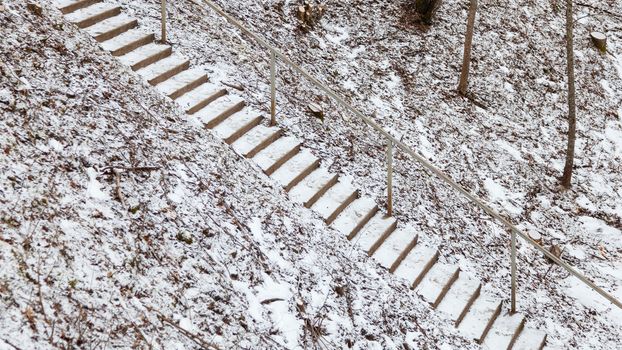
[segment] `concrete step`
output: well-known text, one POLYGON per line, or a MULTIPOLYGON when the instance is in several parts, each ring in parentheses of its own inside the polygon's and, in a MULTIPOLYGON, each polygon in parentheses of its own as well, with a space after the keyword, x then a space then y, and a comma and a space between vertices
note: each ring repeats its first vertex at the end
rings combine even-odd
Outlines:
POLYGON ((217 99, 227 94, 227 90, 224 88, 211 83, 205 83, 188 92, 177 99, 177 102, 185 109, 186 113, 192 115, 217 99))
POLYGON ((268 175, 271 175, 286 162, 298 153, 301 145, 300 141, 292 137, 281 137, 268 146, 254 157, 253 158, 254 162, 268 175))
POLYGON ((358 197, 358 192, 350 183, 346 182, 340 181, 328 189, 324 195, 318 199, 316 203, 311 208, 318 213, 325 221, 329 225, 333 222, 338 215, 351 203, 358 197))
POLYGON ((352 238, 352 242, 356 244, 371 256, 383 242, 395 229, 397 225, 397 222, 395 218, 386 216, 383 212, 378 211, 361 230, 356 236, 352 238))
POLYGON ((131 67, 132 70, 136 71, 169 56, 172 54, 172 50, 170 46, 155 43, 151 43, 140 47, 124 55, 119 57, 119 60, 126 65, 131 67))
POLYGON ((497 317, 483 343, 483 348, 491 350, 509 350, 515 342, 524 327, 525 318, 522 314, 518 313, 511 315, 507 312, 505 312, 497 317))
POLYGON ((269 127, 262 125, 258 125, 243 135, 232 144, 233 149, 239 154, 248 158, 252 158, 259 152, 264 149, 270 144, 280 137, 282 133, 282 130, 276 127, 269 127))
POLYGON ((138 29, 133 29, 124 33, 109 40, 105 41, 100 44, 103 49, 110 52, 114 56, 122 56, 134 50, 139 47, 146 45, 153 42, 155 38, 154 33, 146 33, 138 29))
POLYGON ((481 284, 478 280, 472 278, 465 273, 460 273, 459 277, 453 284, 437 308, 441 312, 445 313, 455 326, 459 325, 473 303, 480 296, 481 284))
POLYGON ((309 208, 315 204, 317 200, 325 194, 331 187, 337 183, 339 175, 331 173, 324 168, 318 168, 306 177, 297 185, 292 188, 289 193, 289 196, 292 201, 303 204, 305 207, 309 208))
POLYGON ((259 125, 262 119, 261 112, 253 110, 245 107, 243 110, 234 114, 213 128, 213 131, 228 144, 231 144, 244 134, 256 126, 259 125))
POLYGON ((143 77, 150 85, 156 85, 165 81, 185 70, 189 69, 190 65, 190 61, 181 55, 173 54, 169 56, 143 68, 138 70, 137 73, 143 77))
POLYGON ((395 231, 385 240, 373 254, 374 258, 384 267, 388 269, 390 273, 393 273, 403 260, 416 244, 418 239, 418 234, 410 227, 406 227, 395 231))
POLYGON ((283 186, 286 192, 288 191, 320 166, 320 160, 307 149, 302 149, 301 151, 276 170, 271 176, 275 180, 283 186))
POLYGON ((335 229, 343 234, 350 240, 355 236, 379 210, 374 200, 364 197, 355 200, 343 210, 343 211, 334 221, 331 226, 335 229))
POLYGON ((91 6, 81 8, 64 16, 70 22, 76 24, 80 28, 86 28, 106 19, 117 15, 121 13, 121 7, 113 4, 100 2, 90 5, 91 6))
POLYGON ((136 19, 124 14, 119 14, 119 15, 109 18, 93 25, 85 29, 87 33, 94 37, 97 42, 102 42, 113 38, 136 27, 138 23, 136 19))
POLYGON ((101 0, 59 0, 55 2, 55 7, 57 7, 63 14, 67 14, 92 5, 96 3, 101 2, 101 0))
POLYGON ((544 331, 528 328, 524 328, 511 348, 513 350, 539 350, 543 349, 546 343, 547 335, 544 331))
POLYGON ((208 128, 213 128, 230 116, 240 111, 245 107, 245 103, 244 99, 238 96, 229 94, 218 98, 194 114, 192 116, 196 118, 208 128))
POLYGON ((416 293, 418 294, 435 308, 439 305, 452 285, 458 278, 460 272, 458 266, 442 263, 435 263, 416 288, 416 293))
POLYGON ((156 88, 170 98, 174 100, 178 98, 187 92, 195 88, 208 81, 208 77, 204 70, 199 68, 195 68, 193 69, 185 70, 163 82, 157 85, 156 88))
POLYGON ((473 339, 480 344, 481 344, 501 310, 502 302, 499 300, 486 295, 483 292, 474 302, 458 327, 459 332, 468 338, 473 339))
POLYGON ((437 261, 439 254, 437 249, 423 244, 419 241, 415 247, 408 254, 395 270, 396 276, 401 277, 407 280, 409 285, 416 288, 427 272, 435 263, 437 261))

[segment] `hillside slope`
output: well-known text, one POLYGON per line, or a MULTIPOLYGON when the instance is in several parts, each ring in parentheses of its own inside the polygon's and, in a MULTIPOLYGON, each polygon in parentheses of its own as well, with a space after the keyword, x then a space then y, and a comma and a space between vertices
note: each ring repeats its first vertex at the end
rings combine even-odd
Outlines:
MULTIPOLYGON (((545 246, 561 245, 564 258, 617 297, 622 299, 621 232, 622 175, 620 170, 622 121, 620 107, 622 84, 620 65, 620 2, 581 2, 594 8, 578 5, 575 18, 579 105, 579 143, 573 190, 565 192, 557 188, 565 147, 565 76, 564 9, 561 1, 541 2, 522 1, 499 5, 483 1, 476 29, 471 89, 480 107, 454 93, 462 55, 462 35, 466 21, 466 2, 446 0, 431 28, 414 25, 404 1, 327 1, 327 14, 309 34, 299 30, 294 1, 247 2, 237 1, 217 1, 223 8, 340 93, 467 188, 476 193, 529 233, 542 235, 545 246), (587 35, 590 30, 600 30, 608 34, 610 55, 600 55, 592 46, 587 35)), ((396 156, 396 216, 436 238, 447 260, 495 285, 499 296, 509 297, 509 261, 508 236, 505 230, 399 152, 396 156)), ((378 136, 284 65, 279 65, 278 120, 324 159, 333 159, 332 170, 351 176, 354 182, 382 206, 385 195, 385 144, 378 136), (308 102, 321 103, 327 114, 323 123, 307 113, 308 102)), ((520 245, 519 306, 550 332, 552 348, 616 346, 622 339, 622 312, 545 260, 531 248, 520 245)), ((245 99, 255 101, 257 109, 268 106, 269 76, 268 52, 196 1, 170 3, 169 40, 175 47, 211 72, 213 77, 245 88, 245 99)), ((159 30, 159 1, 143 3, 121 1, 131 13, 141 18, 154 32, 159 30)))
POLYGON ((182 119, 184 114, 97 46, 95 42, 73 26, 63 22, 59 12, 46 5, 41 17, 27 10, 23 2, 5 2, 0 17, 0 151, 0 349, 99 348, 246 348, 277 349, 318 344, 332 349, 350 345, 363 349, 396 349, 407 343, 412 348, 476 348, 455 334, 451 326, 440 321, 426 305, 364 255, 303 208, 286 202, 281 188, 202 128, 182 119))

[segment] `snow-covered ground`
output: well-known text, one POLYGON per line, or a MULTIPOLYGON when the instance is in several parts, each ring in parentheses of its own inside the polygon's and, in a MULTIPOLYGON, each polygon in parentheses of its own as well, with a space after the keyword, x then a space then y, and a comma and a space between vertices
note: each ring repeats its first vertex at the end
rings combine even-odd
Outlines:
MULTIPOLYGON (((398 348, 404 341, 412 347, 471 348, 419 300, 305 210, 287 203, 281 189, 207 133, 184 123, 182 114, 99 50, 93 42, 49 10, 42 19, 28 13, 20 2, 4 1, 10 10, 0 13, 3 79, 0 87, 1 133, 0 218, 0 303, 0 348, 31 339, 33 346, 86 342, 127 347, 153 342, 163 348, 190 346, 192 340, 167 320, 225 348, 237 342, 252 348, 288 347, 299 336, 311 343, 310 330, 324 327, 327 348, 342 347, 351 340, 357 348, 398 348), (109 166, 129 167, 154 166, 158 169, 120 169, 118 180, 109 166)), ((574 189, 565 193, 556 188, 563 162, 565 123, 563 9, 524 1, 502 5, 482 4, 476 32, 471 88, 481 108, 454 93, 460 64, 466 9, 464 2, 446 0, 433 27, 414 26, 400 2, 327 2, 328 12, 316 30, 306 34, 297 30, 293 1, 254 2, 231 0, 218 2, 227 10, 352 101, 384 126, 528 231, 542 233, 545 245, 561 244, 565 259, 622 299, 622 178, 620 164, 622 157, 622 20, 579 6, 576 33, 579 110, 579 142, 574 189), (612 56, 599 55, 586 37, 591 28, 608 33, 612 56)), ((508 294, 509 270, 507 233, 402 154, 396 154, 396 206, 398 218, 437 238, 444 258, 489 283, 504 297, 508 294)), ((337 170, 344 173, 382 205, 385 182, 384 144, 374 133, 283 66, 279 66, 279 121, 337 170), (322 104, 328 113, 324 123, 307 115, 306 106, 311 101, 322 104)), ((528 247, 521 244, 519 309, 528 314, 533 326, 549 331, 551 348, 614 348, 622 342, 621 312, 550 264, 528 247)), ((244 95, 260 108, 267 106, 268 54, 217 16, 189 1, 171 3, 170 40, 176 49, 210 72, 212 80, 244 85, 244 95)), ((125 9, 155 31, 159 30, 159 1, 123 1, 125 9)), ((592 2, 595 6, 621 13, 622 5, 613 1, 592 2)))
MULTIPOLYGON (((622 253, 620 220, 622 204, 619 135, 622 130, 622 79, 615 63, 620 63, 620 19, 585 7, 577 7, 576 45, 579 106, 579 143, 573 190, 564 193, 558 187, 565 147, 565 64, 563 4, 520 2, 504 5, 482 4, 476 30, 471 89, 480 107, 454 93, 460 66, 466 7, 462 2, 446 1, 433 26, 424 29, 410 23, 410 13, 398 2, 327 2, 328 12, 315 30, 305 34, 298 29, 294 12, 296 1, 272 1, 250 4, 244 1, 218 1, 223 8, 347 98, 466 187, 483 197, 526 231, 541 233, 546 247, 559 243, 566 259, 620 299, 622 292, 620 275, 622 253), (599 30, 608 34, 610 55, 600 55, 589 42, 588 30, 599 30)), ((503 229, 403 155, 397 154, 396 194, 397 216, 436 236, 447 260, 459 262, 464 269, 493 284, 501 296, 507 296, 509 277, 508 235, 503 229)), ((371 131, 286 67, 280 65, 279 120, 335 169, 351 176, 356 184, 382 204, 385 188, 384 143, 371 131), (321 103, 328 112, 325 123, 309 116, 305 108, 309 102, 321 103)), ((585 338, 601 342, 603 336, 611 338, 614 344, 622 338, 620 311, 562 271, 552 267, 530 247, 520 245, 520 306, 551 331, 551 345, 586 344, 585 338), (576 317, 587 320, 577 329, 576 317), (562 304, 564 312, 550 314, 562 304)), ((267 53, 212 12, 197 6, 195 2, 174 3, 171 7, 170 39, 177 49, 212 71, 212 79, 244 85, 246 97, 265 109, 269 90, 267 53)), ((159 15, 156 1, 148 5, 125 1, 126 7, 144 19, 157 32, 159 15)), ((591 4, 615 13, 620 11, 620 4, 612 1, 591 4)))
POLYGON ((328 349, 351 345, 363 349, 397 349, 405 343, 412 347, 477 348, 459 336, 413 293, 305 209, 286 200, 282 188, 204 129, 187 122, 184 114, 105 52, 84 33, 62 21, 59 13, 46 7, 42 19, 28 12, 22 2, 4 2, 8 8, 1 13, 0 88, 0 349, 99 348, 154 348, 158 349, 229 348, 272 349, 321 346, 328 349))

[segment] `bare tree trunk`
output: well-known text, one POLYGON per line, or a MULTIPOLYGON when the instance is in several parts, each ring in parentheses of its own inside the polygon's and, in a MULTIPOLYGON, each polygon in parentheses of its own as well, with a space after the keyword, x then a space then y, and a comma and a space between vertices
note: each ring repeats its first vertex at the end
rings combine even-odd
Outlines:
POLYGON ((561 183, 564 188, 570 188, 571 184, 573 166, 575 149, 576 129, 576 111, 575 88, 574 55, 573 32, 573 0, 567 0, 566 19, 566 38, 567 60, 568 90, 568 125, 568 140, 565 165, 561 183))
POLYGON ((467 29, 465 39, 465 43, 463 61, 462 70, 459 83, 458 90, 462 95, 466 95, 468 85, 468 81, 471 59, 471 53, 472 43, 476 14, 478 6, 478 0, 470 0, 470 5, 467 25, 467 29))

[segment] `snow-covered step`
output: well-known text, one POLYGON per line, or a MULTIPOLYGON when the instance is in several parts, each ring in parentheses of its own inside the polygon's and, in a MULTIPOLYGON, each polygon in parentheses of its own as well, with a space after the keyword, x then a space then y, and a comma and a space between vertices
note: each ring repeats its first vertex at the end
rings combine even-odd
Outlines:
POLYGON ((416 244, 418 239, 418 235, 412 227, 407 227, 395 231, 385 240, 373 254, 373 256, 381 265, 389 270, 392 274, 402 261, 416 244))
POLYGON ((139 47, 146 45, 154 41, 155 37, 154 33, 146 33, 138 29, 132 29, 109 40, 105 41, 100 44, 103 49, 110 52, 114 56, 122 56, 134 50, 139 47))
POLYGON ((143 68, 138 70, 137 73, 143 77, 149 84, 156 85, 172 77, 189 68, 190 64, 189 60, 182 56, 177 54, 173 54, 169 56, 143 68))
POLYGON ((523 328, 525 320, 524 315, 517 313, 510 315, 508 312, 497 317, 483 343, 483 348, 491 350, 510 350, 523 328))
POLYGON ((384 241, 396 228, 397 222, 395 218, 386 216, 383 212, 378 212, 362 229, 351 241, 356 244, 371 256, 384 241))
POLYGON ((106 19, 118 15, 121 11, 121 7, 108 3, 96 3, 94 4, 77 10, 66 15, 65 18, 70 22, 76 24, 80 28, 86 28, 106 19))
POLYGON ((475 299, 479 297, 481 289, 481 283, 477 280, 469 276, 465 273, 460 273, 458 279, 453 284, 437 308, 440 311, 446 314, 451 321, 457 326, 462 320, 475 300, 475 299))
POLYGON ((101 0, 59 0, 55 2, 55 7, 57 7, 63 14, 67 14, 92 5, 96 3, 101 2, 101 0))
POLYGON ((437 249, 425 245, 419 242, 409 253, 395 270, 396 275, 407 280, 409 285, 413 287, 416 287, 424 277, 427 272, 437 260, 439 254, 437 249))
POLYGON ((225 95, 215 100, 193 115, 197 119, 209 128, 213 128, 231 115, 241 110, 245 107, 245 103, 244 99, 236 95, 225 95))
POLYGON ((341 181, 334 185, 320 198, 317 201, 311 208, 318 213, 325 221, 329 226, 341 212, 352 202, 358 197, 358 191, 349 183, 341 181))
POLYGON ((157 85, 156 88, 170 98, 174 100, 191 90, 208 81, 208 77, 203 69, 197 68, 185 70, 163 82, 157 85))
POLYGON ((352 239, 379 210, 374 200, 370 198, 364 197, 355 200, 348 206, 342 212, 334 221, 331 226, 346 236, 349 240, 352 239))
POLYGON ((271 176, 274 179, 284 187, 285 191, 289 191, 294 186, 320 166, 320 160, 307 149, 302 149, 299 153, 286 162, 274 172, 271 176))
POLYGON ((471 307, 458 327, 459 330, 465 337, 473 339, 481 344, 482 341, 486 336, 495 320, 501 311, 501 301, 482 294, 476 299, 471 307))
POLYGON ((230 144, 237 140, 241 136, 259 124, 262 121, 261 112, 246 108, 241 111, 234 114, 213 128, 214 132, 227 143, 230 144))
POLYGON ((544 331, 528 328, 524 328, 518 337, 511 350, 539 350, 543 349, 546 343, 547 335, 544 331))
POLYGON ((132 70, 136 71, 162 59, 171 55, 172 51, 171 47, 168 45, 164 45, 155 43, 151 43, 140 47, 124 55, 119 57, 119 60, 126 65, 130 66, 132 70))
POLYGON ((177 103, 181 105, 188 114, 193 114, 200 110, 217 99, 227 94, 227 90, 212 83, 205 83, 188 92, 177 99, 177 103))
POLYGON ((281 137, 268 146, 254 157, 253 158, 254 161, 268 176, 275 172, 278 168, 299 152, 301 144, 300 141, 293 137, 281 137))
POLYGON ((435 308, 436 308, 445 296, 447 292, 458 277, 460 272, 458 266, 442 263, 435 263, 416 288, 416 292, 421 296, 435 308))
POLYGON ((338 182, 338 175, 331 173, 325 168, 318 168, 306 177, 297 185, 292 188, 289 193, 289 196, 292 201, 303 204, 305 207, 309 208, 321 197, 325 194, 327 190, 338 182))
POLYGON ((278 138, 281 136, 282 130, 276 127, 269 127, 262 125, 258 125, 243 135, 232 144, 233 149, 239 154, 249 158, 254 157, 259 152, 264 149, 278 138))
POLYGON ((125 32, 137 26, 137 20, 124 14, 119 14, 119 15, 106 19, 85 29, 96 41, 101 42, 108 40, 125 32))

